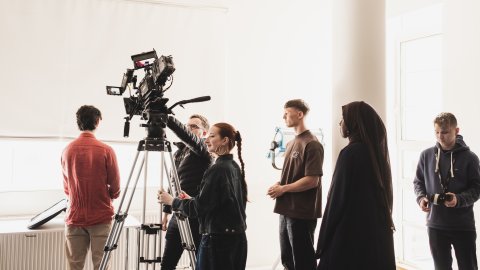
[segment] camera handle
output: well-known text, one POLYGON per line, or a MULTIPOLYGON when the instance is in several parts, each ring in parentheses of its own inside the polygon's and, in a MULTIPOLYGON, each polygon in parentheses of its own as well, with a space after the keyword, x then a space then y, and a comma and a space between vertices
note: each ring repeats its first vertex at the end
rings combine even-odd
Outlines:
POLYGON ((125 117, 124 130, 123 136, 126 138, 129 137, 130 125, 130 119, 129 117, 125 117))
MULTIPOLYGON (((177 102, 167 109, 166 107, 154 108, 158 111, 153 115, 159 115, 161 114, 166 115, 170 114, 175 115, 173 112, 173 108, 179 105, 183 108, 183 104, 193 103, 200 102, 208 101, 212 98, 209 96, 203 96, 187 100, 182 100, 177 102)), ((123 118, 125 119, 123 137, 129 137, 130 125, 130 121, 133 117, 139 106, 136 98, 133 102, 128 98, 124 98, 125 105, 128 106, 131 113, 123 118)), ((160 137, 159 134, 148 134, 148 137, 160 137)), ((142 124, 142 127, 146 127, 148 131, 148 125, 142 124)), ((148 114, 149 110, 145 110, 142 112, 148 114)), ((168 101, 168 99, 164 102, 168 101)))

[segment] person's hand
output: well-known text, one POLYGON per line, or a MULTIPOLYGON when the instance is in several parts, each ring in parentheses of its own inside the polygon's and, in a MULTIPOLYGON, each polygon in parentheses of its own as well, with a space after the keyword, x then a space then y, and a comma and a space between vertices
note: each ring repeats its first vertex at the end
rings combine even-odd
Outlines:
POLYGON ((284 190, 284 186, 280 185, 280 184, 278 181, 277 183, 269 188, 267 194, 269 196, 273 199, 275 199, 281 196, 285 193, 284 190))
POLYGON ((457 204, 457 199, 455 194, 450 192, 447 192, 446 195, 450 195, 452 198, 452 199, 447 201, 447 199, 444 203, 445 206, 448 207, 455 207, 457 204))
POLYGON ((420 204, 419 204, 422 211, 427 212, 429 212, 430 211, 428 199, 425 197, 424 197, 420 200, 420 204))
POLYGON ((191 196, 190 196, 186 193, 183 191, 181 191, 178 197, 183 200, 184 199, 191 199, 191 196))
POLYGON ((167 192, 166 192, 162 189, 161 188, 158 192, 157 197, 159 203, 162 203, 166 205, 172 205, 173 199, 173 197, 167 192))
POLYGON ((165 231, 167 230, 168 220, 169 213, 168 215, 168 213, 164 213, 162 220, 162 230, 165 231))

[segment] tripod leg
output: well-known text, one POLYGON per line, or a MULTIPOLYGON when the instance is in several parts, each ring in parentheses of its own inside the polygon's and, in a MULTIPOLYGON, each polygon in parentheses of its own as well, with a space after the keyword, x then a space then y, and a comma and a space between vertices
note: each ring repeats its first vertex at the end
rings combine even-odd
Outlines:
MULTIPOLYGON (((159 215, 160 223, 162 227, 160 233, 159 243, 158 247, 160 254, 162 251, 162 240, 164 239, 163 234, 163 214, 163 203, 160 203, 159 206, 159 215)), ((166 173, 166 168, 164 165, 164 161, 165 157, 164 156, 164 152, 161 152, 161 157, 160 164, 159 164, 161 169, 160 176, 160 188, 163 188, 164 179, 165 171, 166 173)))
POLYGON ((188 218, 184 217, 181 217, 177 216, 177 221, 181 238, 182 240, 182 245, 185 251, 188 252, 189 257, 192 270, 195 270, 196 262, 196 253, 195 255, 196 248, 193 239, 189 222, 188 218))
POLYGON ((140 174, 141 168, 145 162, 143 160, 142 163, 132 192, 129 201, 126 211, 122 213, 122 209, 123 205, 130 182, 137 163, 140 151, 137 151, 128 179, 126 188, 121 200, 119 208, 115 217, 114 223, 107 239, 106 244, 104 250, 104 254, 101 261, 99 269, 103 270, 107 267, 110 256, 112 250, 116 249, 119 238, 126 218, 128 214, 128 210, 134 193, 135 187, 138 181, 140 174))
MULTIPOLYGON (((161 253, 161 228, 161 224, 145 224, 146 210, 147 187, 148 173, 148 161, 149 151, 159 151, 163 153, 168 145, 169 148, 169 142, 155 138, 151 139, 148 138, 139 142, 138 149, 132 168, 130 172, 125 191, 122 197, 118 211, 115 217, 115 221, 109 234, 103 258, 99 270, 104 270, 107 266, 111 251, 117 247, 117 243, 123 228, 124 223, 129 211, 137 185, 143 171, 144 172, 143 209, 141 219, 141 226, 137 230, 137 252, 138 256, 137 265, 138 270, 142 262, 148 268, 152 263, 154 270, 157 263, 161 263, 161 256, 156 253, 161 253), (139 154, 142 150, 144 153, 143 159, 137 173, 135 181, 126 205, 125 210, 123 210, 132 177, 137 165, 139 154), (149 250, 153 250, 153 258, 146 257, 152 255, 149 250), (157 249, 156 242, 160 243, 157 249)), ((161 182, 163 185, 163 172, 161 182)), ((128 264, 128 259, 125 263, 128 264)), ((125 266, 128 270, 128 265, 125 266)), ((162 173, 164 169, 162 166, 162 173)))
POLYGON ((109 234, 106 245, 104 249, 104 254, 101 261, 99 269, 103 269, 102 270, 106 268, 109 260, 110 259, 111 251, 117 247, 118 240, 120 236, 121 231, 123 227, 124 223, 125 220, 123 216, 120 216, 120 219, 116 220, 115 221, 109 234))
POLYGON ((161 234, 161 224, 156 223, 146 224, 146 207, 147 195, 148 165, 148 161, 149 151, 145 150, 144 180, 143 208, 141 220, 142 224, 140 229, 141 231, 139 238, 139 262, 144 263, 148 265, 153 264, 154 269, 156 264, 161 262, 161 257, 160 255, 161 247, 157 249, 156 245, 159 239, 158 235, 161 234))
MULTIPOLYGON (((168 175, 169 183, 169 187, 170 187, 172 191, 172 195, 175 197, 178 197, 181 191, 181 187, 179 182, 178 173, 175 165, 173 156, 171 152, 169 152, 169 155, 171 163, 171 171, 172 169, 171 175, 168 175)), ((167 167, 167 164, 165 158, 163 161, 165 167, 167 167)))
MULTIPOLYGON (((142 227, 144 226, 145 222, 146 201, 146 194, 147 184, 146 186, 148 171, 148 151, 145 151, 144 156, 145 163, 144 166, 144 182, 142 210, 141 221, 142 227)), ((141 251, 140 249, 139 256, 142 262, 145 257, 145 249, 146 249, 144 241, 145 235, 143 230, 142 229, 141 237, 139 239, 140 245, 141 251)))
MULTIPOLYGON (((183 248, 188 252, 190 260, 190 265, 193 270, 195 270, 196 262, 196 257, 195 250, 196 250, 191 231, 190 225, 187 217, 183 217, 180 213, 176 213, 175 218, 177 218, 177 222, 179 227, 179 230, 183 248)), ((173 196, 178 197, 181 191, 181 187, 179 181, 178 174, 175 165, 173 156, 171 152, 169 152, 170 161, 171 161, 172 174, 168 177, 171 190, 172 190, 173 196)), ((164 159, 164 165, 166 168, 166 162, 164 159)))

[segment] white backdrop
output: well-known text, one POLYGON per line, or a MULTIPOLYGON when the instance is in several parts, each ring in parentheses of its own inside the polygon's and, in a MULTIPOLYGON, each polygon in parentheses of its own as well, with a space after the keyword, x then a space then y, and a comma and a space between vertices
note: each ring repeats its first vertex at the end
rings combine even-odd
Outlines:
MULTIPOLYGON (((0 0, 1 67, 0 78, 2 83, 0 103, 0 136, 29 136, 75 137, 78 133, 75 122, 75 111, 83 104, 95 105, 102 111, 104 120, 97 134, 100 138, 110 140, 122 140, 124 110, 123 101, 120 97, 106 96, 105 85, 119 85, 126 68, 132 68, 131 55, 156 49, 158 55, 172 55, 176 68, 173 85, 164 95, 170 99, 169 106, 176 101, 206 95, 212 95, 212 102, 189 105, 189 111, 184 113, 180 107, 177 114, 182 117, 198 111, 208 116, 215 113, 215 107, 223 103, 225 82, 225 33, 226 9, 212 7, 208 8, 198 8, 171 4, 135 1, 101 0, 24 0, 12 1, 0 0)), ((131 140, 137 140, 144 135, 144 130, 138 127, 139 120, 132 121, 131 140)), ((139 81, 143 76, 143 71, 138 71, 139 81)))
MULTIPOLYGON (((140 1, 86 0, 45 0, 40 4, 32 0, 9 1, 0 5, 0 33, 2 37, 1 63, 10 63, 24 52, 23 61, 30 58, 34 65, 20 69, 5 64, 0 67, 0 75, 4 84, 0 105, 1 119, 0 135, 33 135, 76 136, 74 112, 83 103, 95 104, 103 110, 104 120, 96 135, 101 139, 120 139, 123 131, 123 101, 105 94, 105 85, 119 84, 125 69, 132 66, 130 55, 155 48, 159 54, 173 55, 176 66, 174 85, 165 95, 173 101, 211 94, 213 100, 207 103, 189 104, 186 110, 177 109, 176 114, 182 119, 194 112, 205 114, 211 122, 225 121, 234 125, 243 135, 242 155, 245 162, 249 193, 247 216, 249 246, 248 267, 262 267, 269 270, 279 255, 278 230, 278 215, 273 213, 274 201, 266 195, 267 188, 279 179, 279 172, 272 168, 266 156, 276 126, 283 126, 283 104, 290 98, 304 98, 312 108, 308 118, 310 129, 323 128, 325 133, 324 198, 325 203, 330 180, 331 132, 331 47, 331 23, 329 0, 310 0, 299 3, 288 0, 228 0, 228 9, 216 8, 191 8, 162 4, 151 4, 140 1), (53 31, 54 35, 47 40, 43 37, 53 31), (35 35, 34 44, 21 45, 29 42, 35 35), (29 87, 40 83, 42 87, 36 89, 29 87), (35 74, 35 83, 28 83, 35 74), (36 34, 43 31, 41 26, 51 30, 36 34), (24 111, 22 116, 13 115, 24 111)), ((29 192, 0 192, 0 205, 6 205, 19 200, 26 203, 15 207, 15 213, 34 213, 52 204, 49 200, 63 195, 61 190, 35 191, 29 192)), ((59 170, 58 155, 53 152, 51 165, 44 170, 59 170)), ((131 139, 136 141, 144 133, 132 123, 131 139)), ((140 203, 134 202, 136 208, 141 208, 140 203)))

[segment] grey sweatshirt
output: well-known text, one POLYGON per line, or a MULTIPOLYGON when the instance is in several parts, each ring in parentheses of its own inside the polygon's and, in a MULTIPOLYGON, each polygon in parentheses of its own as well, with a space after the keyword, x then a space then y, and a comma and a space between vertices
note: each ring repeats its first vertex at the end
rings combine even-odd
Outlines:
POLYGON ((476 154, 472 152, 463 140, 462 135, 457 135, 455 147, 451 150, 444 151, 438 143, 433 147, 427 149, 422 152, 417 167, 416 176, 413 182, 415 193, 417 197, 417 203, 425 196, 437 193, 442 193, 443 191, 440 178, 444 183, 444 187, 447 187, 446 192, 451 192, 456 194, 457 200, 457 205, 453 208, 448 208, 443 205, 439 205, 429 204, 431 210, 427 215, 427 226, 436 229, 452 230, 471 231, 475 231, 475 223, 473 209, 474 202, 477 201, 480 195, 480 169, 479 160, 476 154))

